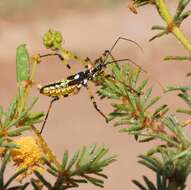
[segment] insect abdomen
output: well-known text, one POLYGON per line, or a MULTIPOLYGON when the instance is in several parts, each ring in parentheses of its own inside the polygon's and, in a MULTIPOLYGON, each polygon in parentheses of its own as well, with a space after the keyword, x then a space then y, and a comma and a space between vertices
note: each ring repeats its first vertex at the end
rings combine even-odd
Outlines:
POLYGON ((44 86, 40 89, 40 93, 47 96, 54 97, 63 97, 61 96, 65 97, 73 93, 74 92, 76 87, 74 86, 67 86, 68 82, 67 80, 65 81, 61 81, 49 84, 44 86))

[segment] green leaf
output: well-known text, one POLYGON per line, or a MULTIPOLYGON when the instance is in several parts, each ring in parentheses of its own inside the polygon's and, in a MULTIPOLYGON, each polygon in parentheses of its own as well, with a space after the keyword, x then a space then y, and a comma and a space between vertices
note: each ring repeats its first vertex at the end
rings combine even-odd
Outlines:
POLYGON ((6 112, 6 116, 4 124, 5 127, 11 122, 15 114, 17 107, 17 97, 14 97, 9 107, 9 109, 7 113, 6 112))
POLYGON ((133 126, 129 128, 124 128, 119 131, 121 132, 125 132, 130 133, 137 132, 141 130, 140 126, 135 126, 137 125, 133 126))
POLYGON ((167 89, 165 91, 165 92, 174 91, 180 90, 184 92, 184 91, 191 90, 191 86, 171 86, 167 87, 167 89))
POLYGON ((165 190, 166 189, 163 185, 162 179, 161 174, 160 176, 157 172, 157 184, 158 190, 165 190))
POLYGON ((1 137, 0 138, 0 145, 1 147, 3 143, 6 139, 7 138, 1 137))
POLYGON ((64 153, 62 161, 62 166, 61 164, 62 170, 64 170, 67 164, 68 160, 68 152, 67 149, 64 153))
POLYGON ((138 110, 140 114, 140 118, 138 119, 144 119, 145 118, 145 114, 143 106, 141 103, 140 99, 138 97, 136 100, 136 104, 137 110, 138 110))
POLYGON ((87 180, 83 179, 74 179, 72 180, 76 183, 87 183, 87 180))
MULTIPOLYGON (((133 71, 133 82, 132 86, 135 88, 136 85, 140 76, 142 70, 140 69, 142 68, 138 68, 134 70, 133 71)), ((139 91, 138 88, 137 91, 139 91)), ((125 67, 125 66, 124 65, 124 67, 125 67)))
POLYGON ((121 80, 121 70, 118 64, 113 64, 111 65, 112 71, 113 75, 114 73, 115 79, 120 80, 121 80))
POLYGON ((22 132, 32 129, 31 128, 30 126, 23 126, 25 127, 20 127, 14 130, 8 132, 8 136, 11 137, 18 136, 22 134, 22 132))
POLYGON ((16 70, 17 78, 17 82, 20 82, 25 80, 29 80, 30 76, 30 61, 28 52, 26 48, 26 45, 25 44, 21 44, 21 45, 17 47, 16 56, 16 70))
POLYGON ((9 149, 14 148, 19 148, 19 146, 13 143, 5 143, 7 144, 4 144, 1 146, 9 149))
POLYGON ((144 89, 148 82, 147 78, 146 80, 143 80, 139 87, 137 89, 138 92, 140 92, 144 89))
POLYGON ((183 61, 188 60, 186 61, 191 60, 191 57, 189 56, 168 56, 163 59, 164 61, 173 60, 183 61))
POLYGON ((143 97, 142 104, 145 105, 149 99, 152 93, 152 88, 148 88, 150 89, 147 89, 143 97))
POLYGON ((143 176, 143 178, 148 187, 149 190, 157 190, 155 186, 151 181, 152 180, 150 180, 145 176, 143 176))
POLYGON ((154 39, 159 38, 168 33, 167 30, 165 30, 157 34, 151 38, 150 37, 149 41, 153 41, 154 39))
POLYGON ((77 161, 80 151, 79 150, 75 152, 73 156, 68 165, 67 170, 69 171, 75 163, 77 161))
POLYGON ((0 189, 4 189, 4 175, 5 169, 7 164, 10 159, 10 154, 11 153, 7 152, 6 153, 2 162, 1 161, 0 175, 0 189))
POLYGON ((25 184, 21 186, 20 190, 25 190, 28 186, 28 185, 31 183, 27 182, 25 184))
MULTIPOLYGON (((91 167, 95 168, 96 170, 96 168, 100 171, 101 171, 100 168, 105 167, 111 163, 115 161, 116 161, 117 156, 113 155, 115 156, 112 156, 103 160, 100 160, 96 162, 93 163, 95 164, 91 164, 91 167)), ((108 177, 102 174, 100 175, 100 173, 98 174, 97 172, 96 175, 102 176, 102 177, 106 178, 108 177)))
POLYGON ((31 104, 25 111, 21 112, 19 116, 17 118, 10 122, 8 126, 5 127, 9 128, 13 126, 13 125, 17 125, 21 120, 25 118, 28 113, 33 107, 37 101, 39 99, 37 98, 38 97, 34 98, 31 104))
POLYGON ((103 188, 104 187, 103 184, 104 182, 103 181, 89 176, 85 175, 84 176, 88 181, 97 186, 103 188))
POLYGON ((48 160, 50 159, 45 156, 42 157, 42 158, 45 163, 49 168, 51 170, 56 173, 58 173, 58 169, 53 163, 48 160))
POLYGON ((163 169, 163 167, 161 161, 155 157, 151 157, 150 155, 144 156, 146 155, 140 155, 139 157, 143 160, 141 160, 138 162, 146 166, 147 167, 148 167, 152 170, 158 173, 162 171, 163 169))
POLYGON ((157 97, 156 97, 151 100, 150 101, 145 107, 144 110, 145 111, 156 103, 160 98, 158 95, 157 97))
POLYGON ((5 190, 13 181, 14 180, 21 174, 25 172, 27 169, 28 168, 25 168, 21 169, 11 176, 4 186, 5 190))
POLYGON ((181 15, 180 19, 178 20, 182 21, 191 15, 191 10, 189 10, 187 11, 181 15))
POLYGON ((77 163, 77 166, 79 166, 83 165, 83 163, 85 155, 87 148, 85 147, 84 146, 80 154, 80 157, 77 163))
POLYGON ((30 183, 28 182, 26 182, 20 189, 20 190, 24 190, 28 187, 30 183))
POLYGON ((0 106, 0 116, 4 114, 3 108, 4 107, 0 106))
POLYGON ((52 185, 45 179, 43 175, 41 175, 38 171, 34 171, 34 173, 43 184, 43 185, 49 189, 52 189, 52 185))
POLYGON ((183 11, 190 1, 191 0, 179 0, 179 3, 176 10, 176 13, 173 19, 176 23, 177 20, 179 20, 179 18, 183 11))
POLYGON ((93 154, 96 148, 96 144, 92 144, 89 148, 88 152, 90 155, 93 154))
POLYGON ((154 27, 153 25, 151 29, 154 30, 166 30, 166 27, 158 25, 154 25, 154 27))
POLYGON ((148 137, 141 139, 137 142, 141 142, 142 143, 151 141, 155 139, 154 137, 148 137))
POLYGON ((166 105, 163 105, 156 109, 154 113, 153 112, 153 117, 160 117, 163 112, 165 111, 165 114, 168 106, 169 105, 164 104, 166 105))
POLYGON ((109 150, 103 147, 99 149, 98 150, 95 154, 92 159, 91 164, 93 164, 99 161, 103 156, 107 154, 109 150))
POLYGON ((44 115, 44 113, 42 112, 37 112, 39 113, 31 114, 29 115, 26 121, 23 125, 33 125, 37 123, 40 123, 41 122, 44 115))
POLYGON ((158 138, 162 140, 163 141, 167 142, 169 145, 169 146, 173 146, 178 147, 179 146, 179 142, 178 144, 174 139, 171 138, 173 137, 168 137, 167 135, 159 134, 157 135, 152 135, 156 138, 158 138))
POLYGON ((25 190, 30 183, 28 182, 27 182, 23 185, 17 185, 13 187, 11 187, 5 190, 25 190))
POLYGON ((187 104, 191 109, 191 96, 185 93, 181 93, 177 95, 182 98, 187 104))
POLYGON ((132 181, 136 186, 140 188, 140 190, 146 190, 148 189, 144 187, 141 183, 136 180, 132 180, 132 181))
POLYGON ((176 111, 180 113, 184 113, 190 115, 191 115, 191 110, 183 109, 177 109, 176 111))
POLYGON ((49 173, 55 177, 57 178, 58 177, 58 173, 53 170, 49 168, 47 170, 48 174, 49 173))
POLYGON ((30 181, 32 185, 34 190, 41 190, 41 188, 37 185, 35 180, 32 178, 30 181))
POLYGON ((113 92, 109 91, 107 90, 109 89, 98 89, 100 90, 96 93, 100 96, 101 96, 101 99, 106 98, 104 97, 115 99, 119 99, 119 96, 115 95, 113 92))

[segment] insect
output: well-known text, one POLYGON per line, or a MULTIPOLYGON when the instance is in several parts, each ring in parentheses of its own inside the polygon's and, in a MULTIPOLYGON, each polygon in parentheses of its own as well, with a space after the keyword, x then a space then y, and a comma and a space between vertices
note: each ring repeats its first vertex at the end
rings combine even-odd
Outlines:
MULTIPOLYGON (((73 75, 68 76, 66 79, 51 83, 39 88, 41 94, 51 97, 52 97, 52 99, 49 105, 48 110, 43 123, 40 133, 42 133, 52 106, 53 103, 63 97, 65 98, 71 95, 74 95, 78 93, 82 87, 84 87, 88 90, 90 99, 93 105, 97 112, 103 116, 107 123, 108 119, 104 114, 98 107, 94 97, 89 88, 88 83, 89 81, 93 81, 96 77, 97 76, 101 74, 108 64, 120 62, 125 61, 130 61, 142 70, 142 68, 130 59, 125 59, 115 60, 111 53, 111 52, 114 48, 120 39, 121 40, 126 40, 130 41, 134 43, 140 47, 137 43, 131 40, 124 38, 119 37, 115 42, 110 50, 106 50, 102 55, 102 56, 92 62, 88 57, 88 62, 92 63, 91 67, 87 68, 83 71, 81 71, 73 75), (112 61, 107 61, 110 55, 112 61)), ((135 93, 138 94, 138 92, 130 87, 129 86, 130 91, 135 93)), ((60 57, 63 59, 65 58, 60 57)))

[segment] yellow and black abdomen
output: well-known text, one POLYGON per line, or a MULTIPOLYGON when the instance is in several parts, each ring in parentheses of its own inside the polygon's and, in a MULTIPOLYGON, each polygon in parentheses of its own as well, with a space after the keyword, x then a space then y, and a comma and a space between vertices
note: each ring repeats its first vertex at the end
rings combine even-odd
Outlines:
POLYGON ((41 88, 40 89, 40 93, 47 96, 54 97, 59 97, 57 98, 66 97, 70 95, 70 94, 74 94, 76 90, 76 85, 71 85, 73 86, 68 85, 69 80, 63 80, 53 83, 51 83, 46 85, 41 88))

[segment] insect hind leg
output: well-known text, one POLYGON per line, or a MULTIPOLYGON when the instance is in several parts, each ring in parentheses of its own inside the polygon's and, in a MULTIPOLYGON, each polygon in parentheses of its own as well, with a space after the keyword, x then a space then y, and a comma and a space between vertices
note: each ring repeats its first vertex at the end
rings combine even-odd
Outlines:
POLYGON ((45 117, 43 124, 40 131, 40 135, 42 133, 46 123, 51 109, 54 102, 60 99, 57 97, 56 97, 52 99, 49 105, 48 110, 45 117))
POLYGON ((108 119, 105 114, 101 111, 97 105, 97 104, 93 95, 91 91, 87 85, 85 85, 86 89, 88 90, 88 94, 91 101, 94 107, 99 114, 103 117, 104 117, 105 120, 108 124, 108 119))
MULTIPOLYGON (((103 61, 102 65, 105 66, 109 63, 116 63, 116 65, 118 61, 124 61, 122 60, 116 60, 112 54, 111 51, 107 50, 106 49, 103 55, 106 57, 107 57, 107 55, 111 57, 112 61, 107 63, 108 62, 104 63, 103 61)), ((126 86, 132 94, 136 94, 138 96, 142 95, 142 92, 139 92, 134 89, 130 86, 121 81, 118 80, 118 82, 119 82, 126 86)), ((129 61, 136 66, 141 70, 145 72, 146 74, 146 71, 142 69, 143 68, 136 63, 130 59, 123 59, 129 61)), ((114 79, 112 75, 108 74, 104 77, 107 78, 112 78, 114 79)))

